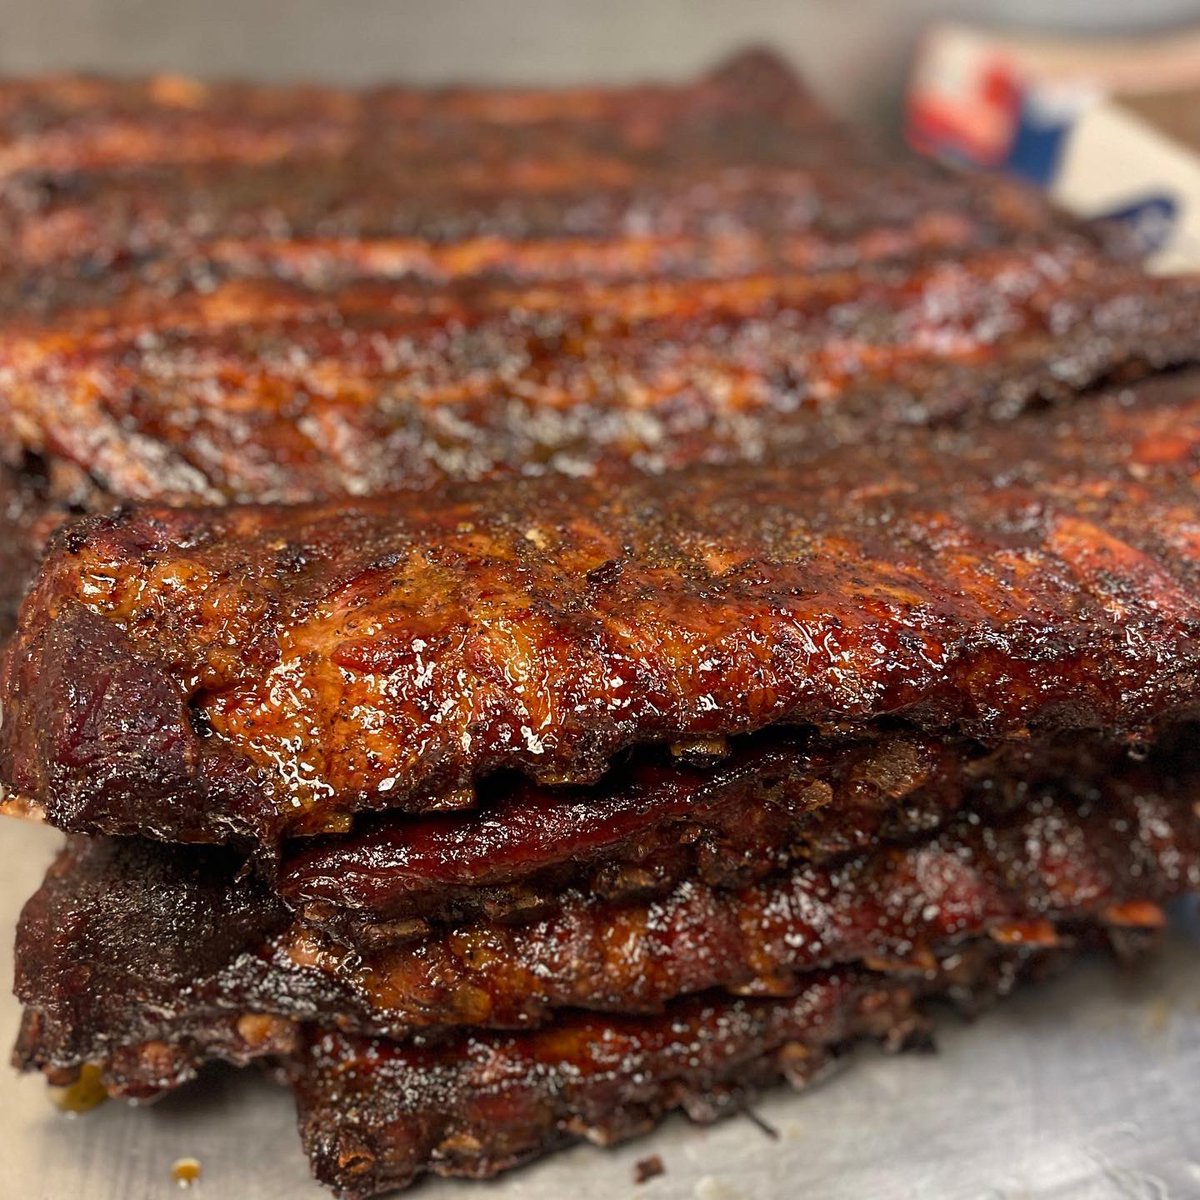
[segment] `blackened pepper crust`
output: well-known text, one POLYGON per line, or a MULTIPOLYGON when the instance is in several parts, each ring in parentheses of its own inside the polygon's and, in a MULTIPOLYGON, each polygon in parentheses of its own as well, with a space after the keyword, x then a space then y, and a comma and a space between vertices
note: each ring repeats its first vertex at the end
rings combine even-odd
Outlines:
MULTIPOLYGON (((444 1036, 456 1026, 517 1027, 548 1022, 563 1008, 654 1012, 680 994, 719 988, 783 996, 802 986, 805 971, 860 960, 887 969, 919 973, 958 942, 985 935, 1006 944, 1055 945, 1080 921, 1138 928, 1161 922, 1155 903, 1200 884, 1200 822, 1195 809, 1195 782, 1157 780, 1136 768, 1118 778, 1078 784, 1077 795, 1037 794, 1009 818, 988 823, 967 812, 932 838, 793 869, 736 892, 685 882, 664 898, 618 903, 569 892, 554 916, 520 926, 482 921, 435 930, 421 938, 385 927, 354 945, 338 945, 292 917, 255 876, 234 873, 235 858, 225 852, 96 838, 73 838, 22 915, 17 948, 17 992, 29 1012, 17 1062, 58 1074, 95 1061, 120 1075, 114 1056, 123 1045, 199 1045, 209 1023, 224 1030, 244 1016, 266 1022, 313 1022, 355 1032, 401 1038, 415 1031, 444 1036)), ((168 1059, 177 1073, 192 1066, 182 1050, 168 1059)))
POLYGON ((914 432, 771 468, 710 468, 621 482, 522 480, 315 506, 186 510, 146 506, 68 526, 56 539, 3 662, 0 777, 65 828, 211 841, 247 836, 272 847, 284 833, 345 832, 352 811, 445 809, 473 805, 479 780, 504 767, 552 784, 595 782, 619 753, 642 744, 691 742, 801 722, 861 737, 899 716, 921 731, 952 730, 992 742, 1030 731, 1101 729, 1119 737, 1195 709, 1200 658, 1200 567, 1196 539, 1200 404, 1197 376, 1183 373, 1064 412, 1026 417, 981 439, 971 434, 914 432))

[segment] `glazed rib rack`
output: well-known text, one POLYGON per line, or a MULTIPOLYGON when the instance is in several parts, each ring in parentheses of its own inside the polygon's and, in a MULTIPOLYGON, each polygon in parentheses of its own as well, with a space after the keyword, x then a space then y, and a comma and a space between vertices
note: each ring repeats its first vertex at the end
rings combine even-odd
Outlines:
POLYGON ((485 1177, 582 1137, 604 1144, 643 1133, 675 1108, 700 1121, 735 1113, 772 1081, 809 1082, 862 1038, 897 1048, 927 1041, 929 1000, 972 1008, 1096 945, 1138 951, 1165 921, 1160 904, 1200 885, 1200 407, 1195 280, 1150 280, 1111 235, 1071 223, 1013 184, 962 180, 867 147, 828 118, 773 59, 750 54, 690 86, 546 93, 209 87, 184 80, 47 82, 0 87, 0 416, 10 609, 34 574, 0 665, 2 807, 70 834, 17 932, 18 1067, 145 1101, 186 1083, 209 1061, 264 1065, 294 1090, 314 1172, 343 1197, 367 1198, 433 1174, 485 1177))
POLYGON ((750 1090, 780 1075, 799 1081, 858 1036, 908 1041, 928 996, 984 997, 1104 936, 1123 944, 1162 923, 1161 902, 1200 883, 1196 780, 1199 401, 1195 375, 1183 373, 1102 395, 1062 413, 1025 415, 990 433, 916 430, 818 459, 605 482, 498 481, 333 505, 207 509, 137 508, 75 522, 54 535, 0 673, 0 761, 18 807, 76 832, 22 921, 18 989, 27 1011, 17 1061, 67 1083, 86 1065, 115 1094, 147 1099, 188 1080, 205 1060, 267 1061, 298 1091, 305 1139, 321 1177, 349 1197, 403 1185, 424 1172, 488 1174, 580 1135, 604 1141, 636 1133, 677 1105, 698 1117, 734 1111, 750 1090), (347 1086, 359 1097, 351 1123, 336 1116, 347 1086))

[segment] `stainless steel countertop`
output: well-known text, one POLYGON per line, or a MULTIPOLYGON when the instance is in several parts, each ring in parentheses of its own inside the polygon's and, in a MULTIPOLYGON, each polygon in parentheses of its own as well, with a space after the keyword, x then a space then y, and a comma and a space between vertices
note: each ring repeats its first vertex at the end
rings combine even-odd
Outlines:
MULTIPOLYGON (((931 1200, 1181 1200, 1200 1196, 1200 919, 1182 916, 1163 957, 1134 975, 1102 962, 1086 963, 1066 977, 1027 991, 971 1024, 944 1019, 939 1054, 890 1057, 869 1049, 853 1055, 848 1069, 805 1095, 776 1091, 757 1110, 781 1135, 773 1142, 747 1119, 699 1130, 675 1119, 657 1134, 611 1152, 582 1147, 488 1185, 430 1182, 416 1191, 422 1200, 931 1200), (652 1153, 661 1156, 668 1173, 639 1187, 633 1184, 633 1164, 652 1153)), ((202 1161, 203 1179, 187 1193, 195 1200, 314 1200, 326 1194, 308 1179, 288 1096, 254 1072, 224 1072, 157 1105, 139 1110, 111 1103, 83 1116, 66 1117, 50 1104, 41 1081, 0 1070, 0 1200, 148 1200, 181 1195, 170 1171, 175 1160, 189 1155, 202 1161)), ((6 872, 0 887, 0 927, 11 929, 23 900, 36 886, 59 837, 49 830, 5 821, 0 827, 6 872)), ((6 994, 0 1004, 0 1037, 12 1041, 18 1005, 6 994)), ((0 973, 11 978, 10 936, 5 934, 0 973)))

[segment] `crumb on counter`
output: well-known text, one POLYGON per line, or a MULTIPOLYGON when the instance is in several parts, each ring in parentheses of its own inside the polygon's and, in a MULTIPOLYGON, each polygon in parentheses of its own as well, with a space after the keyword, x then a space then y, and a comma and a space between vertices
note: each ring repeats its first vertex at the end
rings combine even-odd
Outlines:
POLYGON ((634 1168, 634 1182, 639 1185, 666 1173, 666 1169, 660 1156, 654 1155, 637 1161, 634 1168))

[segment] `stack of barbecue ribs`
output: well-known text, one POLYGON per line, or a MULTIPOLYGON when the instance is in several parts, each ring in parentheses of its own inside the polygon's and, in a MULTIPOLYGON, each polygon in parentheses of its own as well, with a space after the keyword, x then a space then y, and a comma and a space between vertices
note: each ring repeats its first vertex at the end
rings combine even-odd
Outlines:
POLYGON ((6 811, 49 821, 71 835, 20 921, 16 989, 26 1008, 15 1060, 61 1084, 98 1079, 111 1095, 149 1100, 187 1081, 209 1060, 267 1065, 294 1090, 313 1171, 343 1197, 368 1197, 433 1173, 484 1177, 581 1137, 605 1143, 642 1133, 672 1109, 710 1121, 779 1079, 803 1085, 861 1038, 898 1048, 927 1037, 926 1002, 978 1003, 1094 944, 1136 950, 1162 922, 1161 902, 1200 883, 1200 281, 1147 278, 1115 237, 1070 223, 1014 184, 954 177, 862 144, 824 115, 778 63, 749 54, 689 86, 547 92, 335 90, 59 80, 0 86, 0 440, 9 531, 3 580, 14 601, 43 553, 2 664, 0 762, 6 811))

